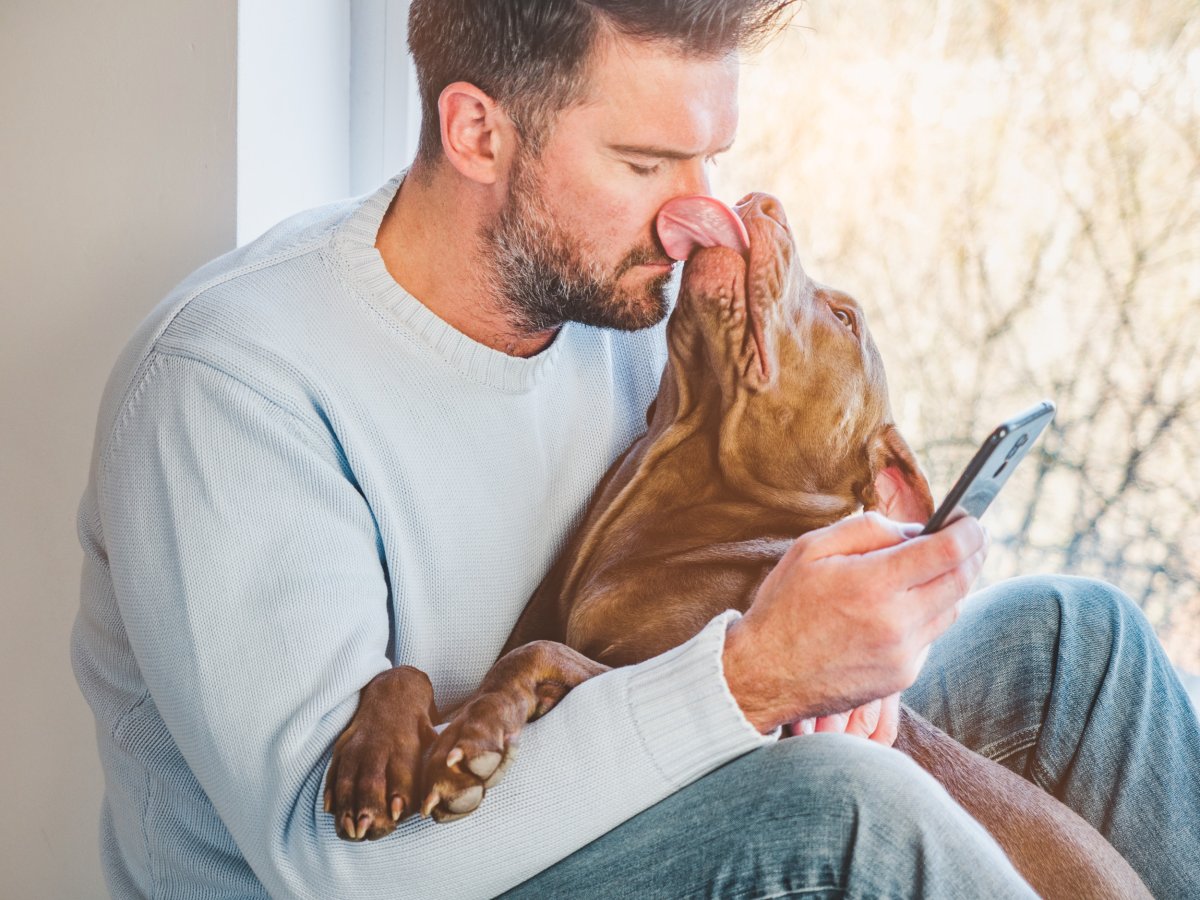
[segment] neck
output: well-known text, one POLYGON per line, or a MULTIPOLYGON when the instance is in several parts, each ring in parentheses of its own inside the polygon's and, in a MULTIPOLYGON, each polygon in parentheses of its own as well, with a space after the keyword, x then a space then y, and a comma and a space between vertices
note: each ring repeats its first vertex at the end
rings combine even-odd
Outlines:
POLYGON ((530 357, 547 348, 558 331, 524 332, 514 326, 507 302, 497 290, 491 266, 483 250, 482 232, 498 213, 505 199, 506 184, 483 185, 461 177, 450 165, 423 165, 421 170, 414 169, 403 182, 384 217, 375 244, 388 271, 398 284, 445 322, 473 340, 511 356, 530 357))
POLYGON ((753 534, 795 537, 838 520, 856 511, 861 505, 852 489, 828 489, 812 484, 783 488, 761 483, 752 472, 738 464, 721 445, 722 427, 729 427, 733 412, 724 405, 718 385, 689 376, 687 359, 694 359, 700 350, 683 344, 683 336, 674 332, 669 358, 646 437, 643 454, 650 456, 654 469, 678 473, 679 477, 670 485, 661 475, 657 502, 664 511, 706 505, 732 511, 733 518, 750 523, 753 534), (659 457, 674 456, 675 463, 661 466, 659 457), (697 490, 697 484, 708 485, 708 490, 697 490))

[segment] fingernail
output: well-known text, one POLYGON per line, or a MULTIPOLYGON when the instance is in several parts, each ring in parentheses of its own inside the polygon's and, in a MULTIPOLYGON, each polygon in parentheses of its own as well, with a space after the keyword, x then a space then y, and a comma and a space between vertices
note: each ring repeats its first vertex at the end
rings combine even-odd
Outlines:
POLYGON ((909 538, 915 537, 921 534, 924 529, 924 525, 917 523, 903 523, 899 526, 904 537, 909 538))

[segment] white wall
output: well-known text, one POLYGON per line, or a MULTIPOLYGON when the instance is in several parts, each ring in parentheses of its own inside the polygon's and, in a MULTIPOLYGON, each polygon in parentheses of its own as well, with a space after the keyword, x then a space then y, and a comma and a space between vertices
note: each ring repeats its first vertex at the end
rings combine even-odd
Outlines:
POLYGON ((102 784, 91 719, 70 672, 67 637, 78 603, 81 555, 74 532, 74 513, 85 483, 95 417, 102 386, 120 348, 143 315, 189 270, 235 245, 236 0, 0 0, 0 398, 0 604, 0 708, 5 713, 0 749, 4 807, 0 820, 0 897, 28 900, 104 897, 98 862, 97 824, 102 784))

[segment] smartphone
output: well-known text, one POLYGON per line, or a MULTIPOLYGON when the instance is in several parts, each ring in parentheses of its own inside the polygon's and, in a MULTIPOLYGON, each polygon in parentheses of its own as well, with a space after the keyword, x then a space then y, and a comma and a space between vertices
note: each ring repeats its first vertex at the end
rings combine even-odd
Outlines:
POLYGON ((980 517, 1055 414, 1055 405, 1050 401, 1044 401, 1002 423, 988 436, 925 527, 922 534, 931 534, 965 515, 980 517))

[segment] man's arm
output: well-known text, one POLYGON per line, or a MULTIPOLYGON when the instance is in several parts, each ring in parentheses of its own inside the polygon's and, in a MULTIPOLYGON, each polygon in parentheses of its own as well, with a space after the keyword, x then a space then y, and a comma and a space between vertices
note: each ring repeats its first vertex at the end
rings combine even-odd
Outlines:
POLYGON ((96 490, 107 557, 125 628, 148 690, 179 749, 244 857, 274 897, 487 896, 517 884, 715 767, 766 742, 743 718, 722 677, 721 658, 727 620, 716 620, 687 644, 638 666, 607 673, 581 686, 523 735, 521 758, 476 814, 448 826, 410 819, 387 838, 365 846, 340 841, 323 806, 322 790, 331 745, 353 713, 360 688, 388 665, 389 599, 375 520, 338 446, 317 417, 265 396, 226 372, 194 359, 157 355, 128 397, 98 461, 96 490))

